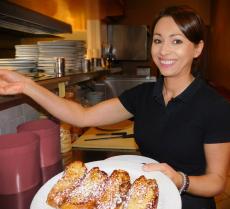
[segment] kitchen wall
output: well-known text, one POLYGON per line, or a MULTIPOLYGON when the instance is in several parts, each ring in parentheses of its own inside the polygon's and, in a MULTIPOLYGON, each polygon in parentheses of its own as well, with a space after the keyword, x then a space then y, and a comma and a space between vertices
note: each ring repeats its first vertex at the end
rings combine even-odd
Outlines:
POLYGON ((78 0, 50 0, 46 1, 36 0, 30 1, 32 0, 11 0, 9 1, 25 7, 49 16, 53 17, 57 19, 71 24, 74 30, 74 31, 79 30, 85 30, 86 26, 86 8, 85 10, 86 5, 86 1, 78 0))
POLYGON ((211 46, 210 68, 208 72, 208 76, 209 80, 213 81, 216 85, 223 87, 230 91, 230 22, 229 24, 230 16, 229 10, 230 6, 230 1, 228 0, 214 0, 212 6, 212 16, 211 21, 212 25, 211 30, 211 46))

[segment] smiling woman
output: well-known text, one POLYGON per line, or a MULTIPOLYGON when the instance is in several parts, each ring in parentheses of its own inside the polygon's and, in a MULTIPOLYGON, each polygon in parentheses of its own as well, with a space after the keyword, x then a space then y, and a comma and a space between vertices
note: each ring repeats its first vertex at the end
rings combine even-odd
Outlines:
MULTIPOLYGON (((202 38, 197 44, 189 40, 184 33, 180 30, 180 26, 178 26, 172 17, 165 16, 159 19, 155 26, 153 34, 152 52, 152 56, 155 63, 159 69, 161 74, 168 78, 166 80, 183 77, 187 83, 186 87, 195 79, 191 73, 191 67, 194 59, 198 57, 201 53, 203 48, 203 42, 202 38)), ((166 87, 164 84, 163 93, 165 97, 165 102, 168 103, 168 101, 180 94, 184 89, 180 89, 181 92, 168 92, 166 87)), ((167 82, 165 79, 165 84, 167 82)))
POLYGON ((227 122, 230 112, 229 104, 207 85, 199 76, 195 76, 194 70, 200 70, 196 64, 200 57, 204 46, 204 30, 203 21, 191 8, 183 7, 169 7, 162 11, 154 23, 153 31, 152 56, 155 63, 160 71, 161 75, 154 87, 146 84, 135 88, 122 94, 119 98, 122 103, 128 111, 134 114, 135 128, 135 137, 142 153, 147 156, 158 160, 162 164, 149 164, 144 166, 145 171, 150 171, 159 170, 167 175, 173 180, 182 193, 182 208, 185 209, 203 208, 208 209, 215 209, 215 204, 212 197, 220 192, 224 187, 229 160, 230 151, 229 134, 229 128, 224 124, 227 122), (222 158, 223 165, 217 164, 221 161, 213 158, 215 154, 222 158), (143 126, 146 122, 150 125, 143 126), (177 178, 180 173, 181 178, 177 178), (224 138, 222 134, 227 135, 224 138), (225 114, 229 114, 227 118, 225 114), (216 136, 222 133, 221 136, 216 136))
MULTIPOLYGON (((153 33, 153 40, 152 55, 154 55, 157 53, 157 49, 159 50, 156 45, 161 43, 161 53, 166 53, 163 51, 168 49, 162 48, 162 44, 167 41, 172 44, 167 44, 168 47, 173 46, 178 48, 178 53, 184 53, 179 50, 183 50, 183 46, 186 47, 192 47, 191 50, 192 56, 190 61, 192 61, 192 72, 194 76, 197 72, 200 59, 201 61, 204 44, 205 38, 204 32, 205 34, 205 27, 202 19, 187 8, 187 13, 189 14, 185 18, 180 11, 174 12, 173 7, 164 12, 171 14, 169 15, 165 15, 163 10, 155 21, 153 25, 154 30, 153 33), (162 37, 162 34, 158 34, 158 30, 162 30, 162 28, 159 28, 159 22, 162 22, 161 27, 166 30, 165 32, 166 37, 162 37), (168 31, 170 27, 171 31, 168 31), (183 45, 180 47, 177 45, 183 45)), ((155 59, 155 63, 157 63, 155 59)), ((189 65, 190 67, 190 62, 189 65)))

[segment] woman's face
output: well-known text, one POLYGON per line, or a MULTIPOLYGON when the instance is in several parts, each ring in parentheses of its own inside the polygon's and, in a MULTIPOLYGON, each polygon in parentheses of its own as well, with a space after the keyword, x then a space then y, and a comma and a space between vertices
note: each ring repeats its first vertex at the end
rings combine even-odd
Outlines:
POLYGON ((172 17, 162 17, 157 23, 154 30, 152 47, 151 51, 153 60, 159 69, 162 75, 170 77, 189 75, 191 72, 191 66, 194 58, 198 57, 202 51, 203 45, 203 40, 200 44, 196 45, 187 39, 185 35, 181 31, 175 22, 172 17))

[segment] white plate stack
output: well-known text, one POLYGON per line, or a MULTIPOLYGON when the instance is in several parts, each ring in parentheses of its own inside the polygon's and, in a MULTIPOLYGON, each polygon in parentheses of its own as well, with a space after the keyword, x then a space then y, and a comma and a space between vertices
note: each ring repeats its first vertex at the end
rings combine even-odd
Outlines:
POLYGON ((82 64, 85 58, 86 52, 86 42, 84 41, 76 41, 76 63, 75 70, 79 71, 82 70, 82 64))
POLYGON ((80 70, 79 65, 80 67, 82 57, 84 57, 85 51, 85 44, 83 41, 69 40, 57 40, 55 41, 44 41, 38 42, 38 48, 39 52, 38 61, 38 69, 43 70, 47 73, 50 74, 54 74, 55 63, 56 57, 64 57, 65 59, 65 71, 68 72, 79 70, 80 70))
POLYGON ((37 44, 30 44, 26 45, 15 45, 15 55, 16 59, 24 59, 33 60, 37 61, 38 59, 38 48, 37 44))
POLYGON ((29 73, 35 70, 36 70, 36 66, 37 62, 35 60, 25 59, 5 58, 7 59, 0 59, 0 69, 6 69, 15 70, 25 74, 29 73))

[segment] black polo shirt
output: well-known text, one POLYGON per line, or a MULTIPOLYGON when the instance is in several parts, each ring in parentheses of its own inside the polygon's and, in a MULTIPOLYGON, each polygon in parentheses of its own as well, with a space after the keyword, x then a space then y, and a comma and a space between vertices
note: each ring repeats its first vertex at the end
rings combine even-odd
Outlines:
POLYGON ((204 144, 209 143, 221 143, 230 141, 230 104, 204 81, 197 77, 180 95, 168 102, 167 107, 165 105, 162 93, 163 79, 161 76, 156 83, 145 83, 126 91, 119 96, 120 101, 127 110, 134 115, 134 132, 136 141, 139 146, 141 153, 146 156, 150 157, 161 162, 165 162, 172 166, 174 169, 182 171, 190 175, 199 175, 205 172, 206 163, 205 161, 204 144))

